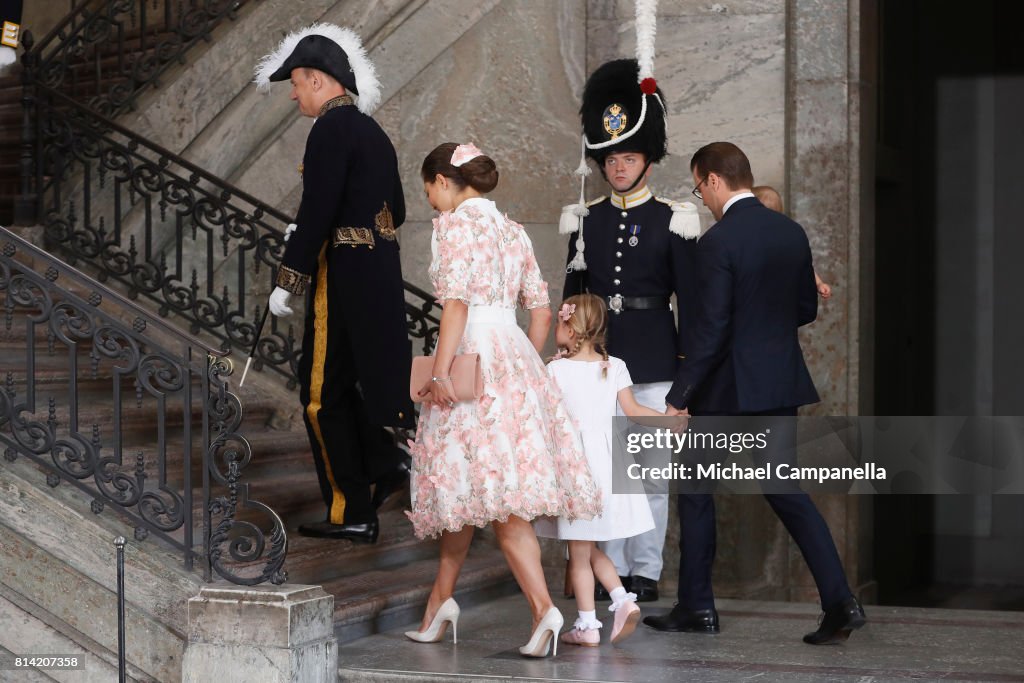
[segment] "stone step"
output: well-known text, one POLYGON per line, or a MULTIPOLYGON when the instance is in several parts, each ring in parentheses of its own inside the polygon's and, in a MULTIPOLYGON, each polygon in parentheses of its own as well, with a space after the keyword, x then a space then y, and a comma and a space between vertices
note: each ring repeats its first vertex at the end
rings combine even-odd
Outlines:
POLYGON ((297 583, 322 582, 353 576, 367 571, 392 569, 413 562, 437 557, 437 542, 419 540, 414 537, 403 508, 389 510, 380 514, 380 536, 376 544, 364 544, 351 541, 310 538, 299 535, 295 527, 289 525, 289 555, 286 564, 290 582, 297 583))
MULTIPOLYGON (((323 584, 324 590, 335 596, 335 633, 341 644, 401 625, 416 622, 423 613, 438 566, 437 554, 431 557, 408 562, 386 569, 366 571, 356 575, 334 579, 323 584)), ((475 542, 461 571, 455 596, 460 605, 470 606, 519 591, 501 552, 485 540, 475 542)))
MULTIPOLYGON (((156 422, 152 397, 145 393, 141 408, 135 404, 133 390, 124 386, 120 416, 120 433, 122 441, 122 452, 133 456, 141 449, 144 453, 151 448, 156 436, 156 422)), ((112 445, 111 436, 115 412, 108 387, 106 392, 79 392, 77 417, 78 421, 78 433, 90 436, 94 425, 98 427, 100 438, 107 447, 112 445)), ((182 428, 186 411, 179 400, 165 408, 165 426, 168 443, 180 446, 183 436, 182 428)), ((274 406, 270 404, 245 406, 239 432, 246 433, 265 424, 274 412, 274 406)), ((70 421, 70 409, 66 402, 66 396, 54 391, 53 396, 59 401, 55 407, 56 432, 59 437, 66 435, 70 421)), ((51 394, 37 386, 35 413, 22 413, 26 419, 46 422, 49 417, 47 403, 51 394)), ((203 418, 202 405, 195 399, 188 415, 193 428, 193 446, 199 446, 198 428, 203 418)), ((23 392, 16 393, 16 402, 24 399, 23 392)))
MULTIPOLYGON (((155 538, 142 542, 132 540, 131 527, 109 507, 101 514, 89 513, 91 497, 69 484, 50 489, 34 465, 26 457, 3 463, 0 472, 0 547, 4 547, 3 587, 35 605, 28 610, 86 649, 109 662, 117 659, 117 621, 113 538, 119 534, 130 538, 126 549, 127 651, 130 666, 138 666, 142 671, 131 676, 144 680, 179 680, 180 658, 187 639, 186 599, 198 592, 202 575, 184 571, 182 557, 155 538)), ((11 635, 0 628, 0 642, 10 642, 11 635)))

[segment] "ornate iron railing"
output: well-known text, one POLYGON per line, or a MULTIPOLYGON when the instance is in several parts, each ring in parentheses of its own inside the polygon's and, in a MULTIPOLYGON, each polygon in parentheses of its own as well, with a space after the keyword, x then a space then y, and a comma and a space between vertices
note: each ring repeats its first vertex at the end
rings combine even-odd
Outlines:
POLYGON ((198 558, 207 581, 215 573, 235 583, 283 582, 287 540, 284 525, 273 509, 248 498, 248 485, 240 480, 252 454, 247 441, 239 432, 243 408, 226 383, 232 367, 223 353, 176 328, 6 230, 0 228, 0 292, 5 322, 0 342, 8 358, 24 352, 24 363, 6 373, 0 393, 0 439, 7 462, 24 456, 45 471, 48 485, 70 484, 92 498, 91 509, 97 515, 109 506, 133 524, 138 541, 152 534, 182 553, 185 567, 191 569, 198 558))
POLYGON ((199 40, 209 41, 211 32, 224 18, 233 19, 244 0, 106 0, 101 2, 84 2, 75 8, 32 49, 37 82, 66 93, 111 118, 133 106, 140 92, 149 85, 158 86, 160 77, 172 64, 184 62, 184 54, 199 40))
MULTIPOLYGON (((188 320, 192 333, 208 333, 224 349, 235 347, 247 353, 253 343, 260 314, 272 287, 284 250, 283 231, 292 218, 165 149, 146 140, 66 96, 40 85, 35 88, 37 138, 36 169, 43 223, 49 244, 61 250, 71 262, 87 262, 100 280, 119 282, 131 298, 144 297, 155 303, 160 315, 179 314, 188 320)), ((257 346, 253 368, 267 367, 284 375, 290 388, 295 388, 299 346, 296 330, 272 317, 257 346)), ((436 339, 440 308, 428 293, 406 283, 407 318, 410 337, 422 342, 422 353, 429 353, 436 339)))

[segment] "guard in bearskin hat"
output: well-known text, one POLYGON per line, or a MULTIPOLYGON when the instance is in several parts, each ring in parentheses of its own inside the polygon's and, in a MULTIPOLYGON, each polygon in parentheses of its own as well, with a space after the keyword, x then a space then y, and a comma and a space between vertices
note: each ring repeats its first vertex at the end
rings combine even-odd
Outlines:
MULTIPOLYGON (((600 296, 609 306, 608 353, 626 361, 638 402, 660 411, 665 410, 665 397, 687 348, 687 339, 695 314, 695 246, 700 227, 696 206, 653 195, 648 183, 653 168, 667 153, 665 97, 651 74, 653 60, 654 2, 637 2, 638 58, 609 61, 593 72, 584 86, 581 110, 583 159, 577 172, 582 178, 579 203, 564 207, 559 231, 571 234, 563 296, 587 292, 600 296), (583 185, 589 172, 587 158, 594 161, 612 192, 586 204, 583 185)), ((656 528, 633 538, 599 544, 615 565, 626 589, 636 593, 639 601, 657 600, 668 514, 667 492, 647 492, 656 528)), ((668 464, 668 452, 649 450, 640 456, 644 465, 668 464)), ((597 599, 609 599, 606 592, 598 586, 597 599)))
POLYGON ((395 149, 382 128, 369 116, 380 101, 380 84, 356 33, 330 24, 317 24, 288 35, 274 52, 260 60, 254 81, 263 90, 273 82, 290 80, 300 113, 316 119, 307 139, 302 165, 303 192, 296 225, 289 226, 285 253, 268 306, 275 316, 292 315, 290 296, 309 293, 299 372, 304 417, 327 511, 325 522, 300 525, 299 532, 305 535, 375 542, 378 534, 377 509, 385 497, 402 486, 408 474, 408 456, 394 444, 384 426, 413 426, 413 407, 407 391, 412 357, 406 322, 403 284, 396 233, 406 214, 395 149))

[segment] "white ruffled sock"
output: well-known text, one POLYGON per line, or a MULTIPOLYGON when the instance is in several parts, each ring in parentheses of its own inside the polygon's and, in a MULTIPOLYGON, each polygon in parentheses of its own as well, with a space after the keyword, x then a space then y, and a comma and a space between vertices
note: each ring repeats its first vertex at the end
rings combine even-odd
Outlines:
POLYGON ((609 611, 614 612, 625 604, 632 602, 636 602, 637 598, 636 594, 631 592, 627 592, 623 587, 619 587, 610 592, 611 604, 609 607, 609 611))
POLYGON ((601 629, 602 623, 596 619, 596 609, 588 611, 579 610, 578 612, 579 616, 574 625, 575 629, 580 630, 601 629))

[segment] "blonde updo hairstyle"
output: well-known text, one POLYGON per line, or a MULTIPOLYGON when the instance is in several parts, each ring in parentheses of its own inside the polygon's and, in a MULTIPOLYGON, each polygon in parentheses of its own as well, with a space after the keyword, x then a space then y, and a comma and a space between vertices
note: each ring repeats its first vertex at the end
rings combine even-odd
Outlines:
MULTIPOLYGON (((564 323, 573 331, 575 342, 573 348, 567 349, 563 357, 572 357, 579 353, 584 343, 591 343, 594 349, 598 353, 607 361, 609 356, 606 346, 606 338, 608 322, 608 315, 606 305, 603 299, 593 294, 588 293, 572 296, 564 300, 563 305, 575 305, 575 310, 564 323)), ((602 370, 602 377, 607 378, 607 365, 602 370)))
POLYGON ((480 155, 456 167, 450 162, 459 143, 447 142, 438 146, 425 157, 421 169, 421 179, 427 183, 433 183, 439 173, 457 186, 461 190, 468 185, 482 194, 492 191, 498 183, 499 175, 495 162, 487 155, 480 155))

